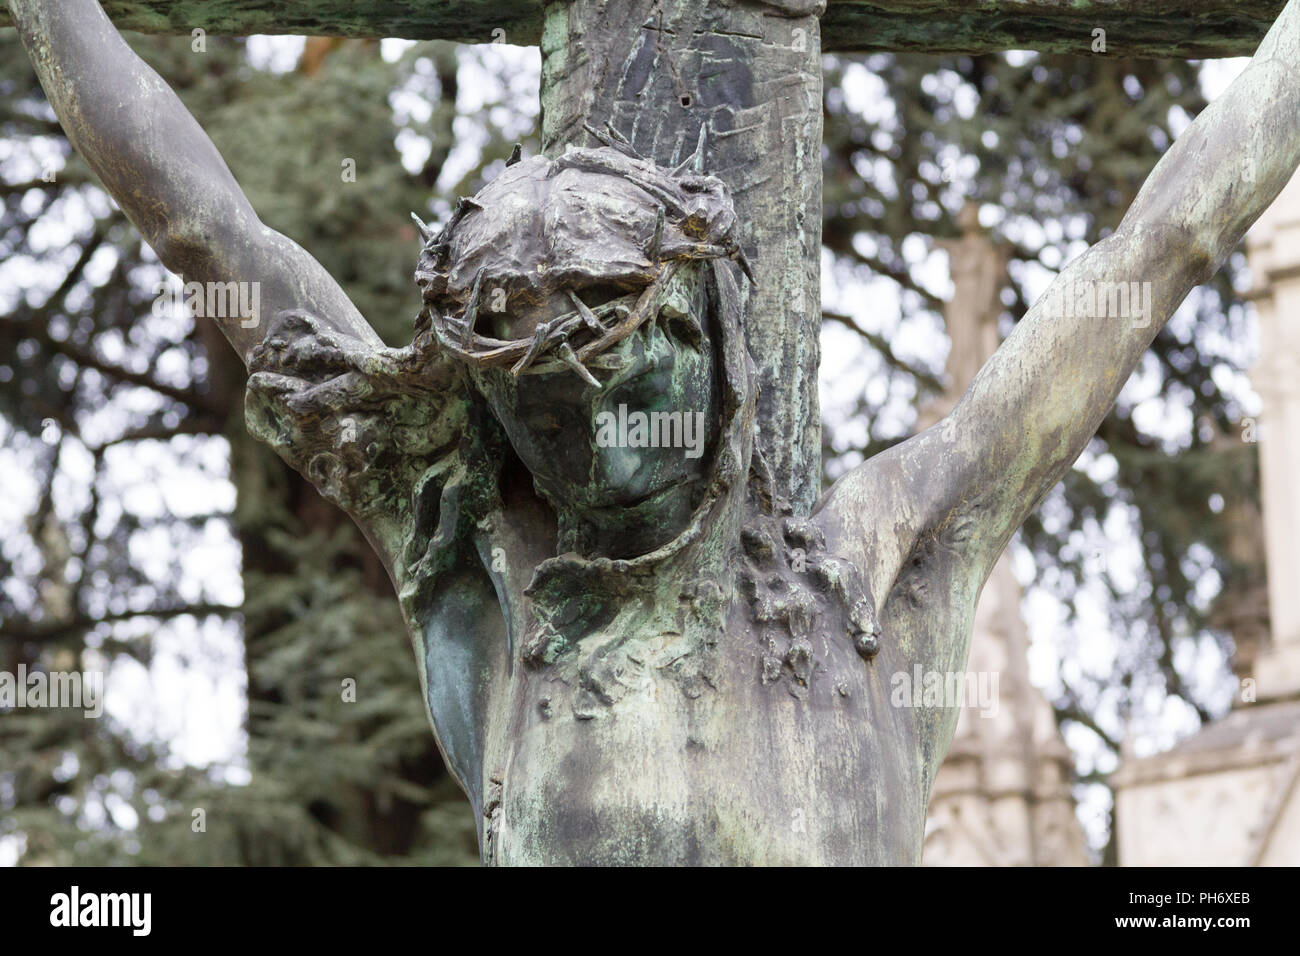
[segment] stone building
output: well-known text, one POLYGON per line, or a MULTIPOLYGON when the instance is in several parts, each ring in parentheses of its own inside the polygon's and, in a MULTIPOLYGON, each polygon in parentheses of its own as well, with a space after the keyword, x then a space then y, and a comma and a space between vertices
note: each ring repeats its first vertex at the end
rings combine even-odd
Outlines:
MULTIPOLYGON (((929 811, 923 857, 924 865, 1085 865, 1089 862, 1070 787, 1072 758, 1059 733, 1050 704, 1028 680, 1028 635, 1020 610, 1022 593, 1008 554, 1002 554, 985 586, 976 612, 968 672, 998 675, 996 710, 968 700, 960 713, 957 730, 947 757, 936 778, 929 811)), ((1005 283, 1006 255, 980 230, 977 205, 970 203, 958 218, 963 237, 940 244, 948 251, 954 293, 944 312, 951 345, 947 366, 948 390, 924 410, 918 425, 928 428, 946 415, 999 344, 1000 293, 1005 283)))
POLYGON ((1260 358, 1251 376, 1264 408, 1259 422, 1243 422, 1243 439, 1258 440, 1263 520, 1243 521, 1248 534, 1229 546, 1237 559, 1250 554, 1249 529, 1262 527, 1267 581, 1267 611, 1261 614, 1250 586, 1225 590, 1221 619, 1233 635, 1239 651, 1236 669, 1244 681, 1231 713, 1161 754, 1140 759, 1130 755, 1113 777, 1121 865, 1300 865, 1300 494, 1296 494, 1300 473, 1300 180, 1297 176, 1253 229, 1246 242, 1260 327, 1260 358))

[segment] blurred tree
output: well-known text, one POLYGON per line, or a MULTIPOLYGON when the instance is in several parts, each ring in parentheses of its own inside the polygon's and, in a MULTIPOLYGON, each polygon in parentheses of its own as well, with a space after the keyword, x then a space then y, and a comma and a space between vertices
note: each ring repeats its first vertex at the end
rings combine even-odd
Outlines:
MULTIPOLYGON (((7 262, 0 325, 0 448, 34 472, 37 499, 23 528, 6 528, 0 558, 0 668, 110 669, 120 654, 150 662, 159 621, 186 615, 216 617, 242 627, 247 685, 246 784, 229 767, 181 768, 165 744, 107 717, 95 723, 64 711, 12 712, 0 719, 0 831, 28 862, 251 863, 472 863, 477 857, 472 814, 442 765, 427 724, 388 578, 352 523, 244 431, 242 413, 243 368, 212 326, 152 309, 163 269, 70 151, 12 34, 4 34, 1 76, 0 253, 7 262), (122 498, 111 458, 143 441, 165 443, 174 483, 224 445, 237 492, 234 512, 142 518, 122 498), (225 605, 181 565, 213 523, 227 527, 242 551, 244 603, 225 605)), ((420 44, 389 63, 375 43, 355 41, 310 47, 299 69, 282 75, 253 65, 244 42, 136 38, 136 47, 200 117, 265 220, 314 251, 385 338, 402 341, 420 302, 411 275, 418 245, 409 210, 433 219, 448 206, 439 196, 477 187, 484 167, 509 155, 501 127, 516 135, 534 120, 505 102, 474 122, 478 147, 461 157, 461 174, 441 177, 455 142, 457 75, 462 57, 477 62, 483 55, 444 44, 420 44), (399 134, 422 163, 406 169, 398 150, 399 134)))

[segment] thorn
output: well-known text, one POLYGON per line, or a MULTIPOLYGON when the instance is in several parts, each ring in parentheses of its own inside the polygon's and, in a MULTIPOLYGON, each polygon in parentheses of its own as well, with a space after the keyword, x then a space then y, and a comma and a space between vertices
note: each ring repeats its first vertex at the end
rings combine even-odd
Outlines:
POLYGON ((522 146, 520 143, 516 143, 509 158, 506 160, 506 166, 509 167, 519 163, 522 159, 522 146))
POLYGON ((568 342, 561 342, 557 348, 557 354, 560 359, 577 373, 586 382, 596 388, 601 388, 601 384, 579 360, 568 342))
POLYGON ((483 206, 474 199, 470 197, 460 197, 457 201, 457 211, 462 212, 467 208, 482 210, 483 206))
POLYGON ((589 124, 584 122, 583 129, 591 136, 604 146, 612 147, 614 144, 612 139, 603 131, 597 129, 589 124))
POLYGON ((662 205, 657 208, 656 223, 649 250, 648 251, 648 258, 653 265, 657 265, 659 261, 665 217, 665 211, 662 205))
POLYGON ((751 285, 758 286, 750 264, 742 247, 737 244, 735 259, 751 285))
POLYGON ((603 334, 605 330, 599 320, 587 305, 570 289, 567 294, 586 325, 593 331, 599 334, 603 334))
POLYGON ((471 338, 474 333, 474 327, 476 322, 478 305, 484 270, 480 269, 476 276, 466 308, 464 315, 464 328, 462 332, 462 346, 468 348, 471 342, 471 338))
POLYGON ((424 244, 428 244, 436 234, 432 228, 423 222, 421 218, 414 212, 410 212, 411 217, 417 225, 423 240, 424 244))
POLYGON ((631 158, 639 160, 644 159, 632 146, 628 140, 607 122, 604 130, 599 130, 584 122, 583 127, 585 131, 603 145, 616 150, 631 158))
POLYGON ((431 327, 439 346, 448 352, 464 361, 476 364, 474 357, 451 339, 441 327, 439 322, 434 320, 431 327))
POLYGON ((689 169, 696 174, 702 174, 704 170, 704 165, 707 124, 702 122, 695 151, 672 170, 674 176, 680 176, 689 169))
POLYGON ((522 373, 534 362, 544 345, 552 330, 551 324, 547 322, 538 325, 534 332, 533 339, 525 353, 511 369, 512 375, 517 378, 522 373))
POLYGON ((605 129, 611 137, 626 146, 631 146, 631 142, 608 121, 605 124, 605 129))

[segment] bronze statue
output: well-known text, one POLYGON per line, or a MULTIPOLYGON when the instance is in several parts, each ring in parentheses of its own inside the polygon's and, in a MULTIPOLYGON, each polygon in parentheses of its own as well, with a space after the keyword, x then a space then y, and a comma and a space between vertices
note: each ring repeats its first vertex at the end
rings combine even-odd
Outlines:
MULTIPOLYGON (((807 436, 773 434, 760 410, 764 362, 749 333, 756 303, 785 291, 751 264, 748 223, 729 183, 711 174, 705 126, 686 160, 672 168, 640 154, 618 122, 588 124, 585 147, 515 161, 437 231, 425 227, 415 275, 424 299, 409 347, 387 349, 327 274, 300 247, 261 224, 206 136, 167 88, 122 42, 94 0, 8 0, 45 88, 70 138, 170 269, 201 281, 260 282, 264 324, 222 326, 249 366, 248 426, 355 518, 386 563, 402 603, 436 736, 479 821, 484 861, 503 863, 917 863, 930 785, 954 730, 956 707, 890 705, 891 674, 963 670, 978 592, 1012 533, 1078 457, 1157 331, 1193 286, 1209 278, 1300 163, 1300 0, 1288 4, 1248 70, 1163 158, 1116 233, 1070 264, 1056 283, 1081 295, 1067 317, 1035 305, 943 422, 848 473, 810 508, 773 477, 772 450, 807 436), (1155 321, 1142 321, 1128 294, 1133 282, 1150 292, 1155 321)), ((815 18, 818 3, 721 4, 815 18)))

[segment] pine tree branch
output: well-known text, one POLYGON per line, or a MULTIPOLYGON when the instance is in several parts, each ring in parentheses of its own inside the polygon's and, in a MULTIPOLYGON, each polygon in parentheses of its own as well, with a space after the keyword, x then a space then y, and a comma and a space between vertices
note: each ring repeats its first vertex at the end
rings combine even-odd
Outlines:
POLYGON ((225 616, 241 612, 243 607, 212 603, 193 604, 119 612, 99 616, 79 615, 70 619, 46 625, 30 623, 24 626, 6 622, 0 626, 0 637, 18 641, 41 643, 56 641, 103 624, 113 624, 143 618, 163 621, 183 616, 207 617, 212 615, 225 616))
POLYGON ((822 313, 823 321, 833 321, 848 328, 865 339, 882 357, 890 366, 913 377, 924 388, 940 394, 946 387, 941 380, 928 371, 912 364, 901 358, 894 352, 889 342, 885 337, 862 328, 851 316, 823 309, 822 313))

